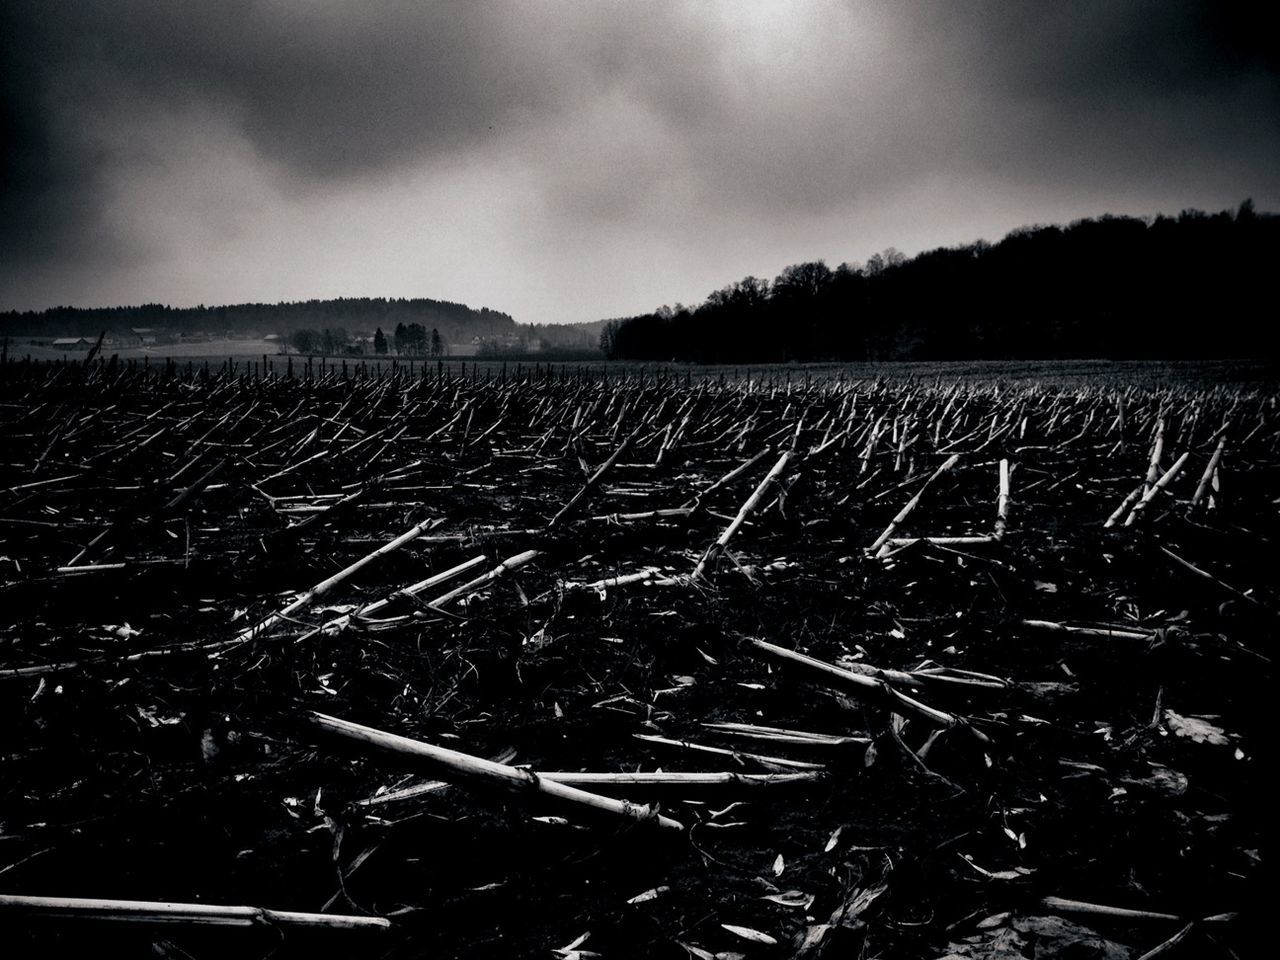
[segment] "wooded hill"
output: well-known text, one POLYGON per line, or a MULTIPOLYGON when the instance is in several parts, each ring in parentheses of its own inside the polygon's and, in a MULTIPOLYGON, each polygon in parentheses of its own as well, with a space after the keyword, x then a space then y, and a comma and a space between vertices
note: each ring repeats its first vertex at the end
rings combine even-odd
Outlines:
POLYGON ((820 261, 788 266, 772 283, 751 276, 714 292, 697 308, 665 307, 648 314, 609 322, 600 345, 609 358, 658 361, 733 362, 1041 358, 1276 357, 1274 270, 1280 246, 1280 216, 1256 211, 1249 200, 1236 211, 1211 214, 1192 210, 1151 219, 1108 215, 1060 226, 1024 226, 993 245, 984 241, 927 251, 908 259, 890 248, 862 265, 842 264, 834 271, 820 261))
POLYGON ((519 332, 511 315, 486 308, 473 308, 463 304, 427 299, 342 298, 338 299, 179 308, 158 304, 97 308, 56 307, 41 311, 0 313, 0 336, 95 336, 104 329, 155 328, 177 333, 198 333, 263 335, 273 333, 284 335, 301 328, 393 331, 398 323, 423 325, 427 330, 436 329, 449 342, 461 342, 477 336, 497 336, 519 332))

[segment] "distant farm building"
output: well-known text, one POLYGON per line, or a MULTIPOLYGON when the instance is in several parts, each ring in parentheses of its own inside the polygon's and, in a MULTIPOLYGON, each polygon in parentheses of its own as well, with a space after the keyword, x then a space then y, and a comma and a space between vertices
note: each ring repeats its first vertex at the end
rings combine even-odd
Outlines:
POLYGON ((92 344, 86 337, 60 337, 51 340, 51 346, 62 349, 77 349, 86 348, 92 344))
POLYGON ((156 332, 154 328, 131 328, 131 332, 139 345, 155 344, 157 340, 156 332))

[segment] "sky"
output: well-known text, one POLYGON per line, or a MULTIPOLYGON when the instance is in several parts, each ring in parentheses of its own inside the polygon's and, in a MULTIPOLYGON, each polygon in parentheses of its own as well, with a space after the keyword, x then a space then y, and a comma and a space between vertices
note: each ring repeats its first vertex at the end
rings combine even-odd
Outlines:
POLYGON ((749 274, 770 278, 798 261, 860 262, 889 245, 906 252, 1000 236, 1014 227, 1114 212, 1134 214, 1232 208, 1251 196, 1259 209, 1280 210, 1280 36, 1261 4, 1220 0, 723 0, 349 0, 4 0, 0 23, 0 310, 164 302, 174 306, 355 296, 430 297, 501 309, 526 322, 577 322, 642 313, 663 304, 699 303, 713 290, 749 274))

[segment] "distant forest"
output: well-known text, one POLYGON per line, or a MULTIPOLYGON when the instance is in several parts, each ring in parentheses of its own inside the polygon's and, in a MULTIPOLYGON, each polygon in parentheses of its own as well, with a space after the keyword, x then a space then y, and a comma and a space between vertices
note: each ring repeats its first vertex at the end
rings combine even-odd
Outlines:
POLYGON ((515 321, 507 313, 455 303, 428 299, 347 298, 298 302, 236 304, 224 306, 179 308, 156 304, 102 308, 56 307, 39 312, 0 312, 0 336, 75 336, 96 337, 101 331, 148 327, 178 333, 202 333, 235 336, 277 334, 283 336, 300 329, 393 330, 398 323, 417 323, 428 330, 437 329, 445 339, 457 342, 477 336, 499 336, 517 333, 515 321))
POLYGON ((147 328, 172 336, 257 337, 274 334, 301 352, 349 353, 348 337, 382 331, 388 351, 418 355, 442 355, 431 352, 429 340, 433 333, 444 344, 479 342, 479 354, 488 357, 554 356, 557 360, 599 357, 599 340, 604 321, 574 324, 519 324, 505 312, 428 299, 346 298, 342 299, 177 308, 159 304, 98 308, 56 307, 40 311, 0 312, 0 337, 83 337, 93 340, 104 330, 122 333, 134 328, 147 328), (407 337, 394 338, 395 330, 410 331, 407 337))
POLYGON ((833 270, 820 261, 788 266, 772 283, 750 276, 711 294, 702 305, 665 307, 648 314, 609 321, 601 334, 601 349, 611 359, 710 362, 757 362, 839 360, 1276 357, 1276 274, 1280 249, 1280 216, 1256 211, 1249 200, 1237 210, 1211 214, 1193 210, 1150 219, 1108 215, 1060 226, 1024 226, 993 245, 984 241, 924 252, 909 259, 891 248, 860 265, 846 263, 833 270))

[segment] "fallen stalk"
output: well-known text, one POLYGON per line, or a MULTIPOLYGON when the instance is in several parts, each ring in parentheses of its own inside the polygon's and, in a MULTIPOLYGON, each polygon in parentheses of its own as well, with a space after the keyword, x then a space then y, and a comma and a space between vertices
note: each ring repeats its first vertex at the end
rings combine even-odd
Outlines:
POLYGON ((999 489, 997 505, 997 516, 992 536, 997 541, 1003 540, 1007 526, 1010 498, 1010 468, 1008 459, 1001 459, 999 466, 999 489))
POLYGON ((1217 469, 1225 447, 1227 437, 1224 433, 1220 438, 1212 455, 1198 483, 1194 493, 1188 506, 1189 511, 1194 509, 1202 500, 1209 488, 1214 473, 1217 469))
POLYGON ((801 653, 784 648, 759 639, 752 639, 751 644, 757 649, 774 657, 804 666, 840 681, 845 685, 878 696, 888 702, 888 706, 895 711, 916 716, 943 727, 965 726, 978 739, 986 742, 988 738, 958 717, 927 705, 902 693, 881 679, 849 671, 801 653))
MULTIPOLYGON (((826 775, 822 770, 788 773, 774 773, 752 774, 729 772, 565 772, 538 771, 539 779, 577 787, 640 789, 648 790, 661 789, 685 790, 702 788, 737 787, 754 790, 763 788, 820 782, 826 775)), ((441 780, 408 787, 356 801, 354 807, 367 808, 428 796, 449 788, 449 784, 441 780)))
POLYGON ((701 491, 693 498, 685 503, 684 506, 697 509, 705 498, 722 487, 731 483, 765 457, 771 451, 766 447, 749 459, 740 464, 701 491))
POLYGON ((784 452, 748 499, 743 503, 736 516, 708 549, 693 571, 692 579, 696 581, 703 578, 706 570, 724 551, 729 541, 763 499, 771 486, 776 482, 786 468, 791 456, 791 452, 784 452))
POLYGON ((1114 527, 1129 510, 1132 505, 1143 495, 1144 486, 1140 483, 1124 498, 1116 509, 1104 522, 1103 526, 1108 529, 1114 527))
POLYGON ((596 522, 619 523, 655 519, 672 519, 690 516, 694 512, 692 507, 679 507, 675 508, 664 508, 645 511, 626 513, 617 513, 593 516, 589 519, 596 522))
POLYGON ((249 906, 225 906, 185 903, 11 895, 0 895, 0 916, 12 914, 61 920, 82 919, 169 925, 208 925, 242 927, 268 926, 297 928, 387 930, 391 921, 378 917, 281 911, 249 906))
POLYGON ((1126 527, 1132 526, 1155 497, 1168 486, 1181 470, 1189 457, 1189 452, 1184 452, 1168 470, 1145 492, 1142 497, 1134 506, 1125 522, 1126 527))
POLYGON ((317 599, 373 561, 395 550, 442 521, 436 520, 419 524, 347 567, 301 594, 291 603, 252 627, 240 632, 235 638, 236 642, 247 641, 258 637, 283 620, 304 609, 317 599))
POLYGON ((818 782, 826 777, 822 771, 804 771, 792 773, 747 774, 732 772, 638 772, 634 773, 560 772, 539 773, 542 778, 569 785, 606 787, 611 786, 655 788, 724 787, 738 786, 756 789, 766 787, 818 782))
POLYGON ((563 519, 572 514, 582 501, 595 489, 614 466, 629 447, 640 428, 636 427, 619 445, 610 456, 591 476, 571 499, 549 522, 547 526, 548 531, 554 529, 563 519))
POLYGON ((954 466, 959 461, 959 454, 953 454, 936 469, 893 519, 877 539, 868 549, 869 553, 876 554, 890 539, 897 528, 905 521, 918 505, 929 487, 954 466))
POLYGON ((401 598, 412 598, 416 595, 473 569, 486 561, 488 556, 482 554, 423 580, 405 587, 382 599, 366 605, 351 613, 334 618, 304 635, 300 639, 307 639, 319 632, 330 633, 339 631, 347 627, 353 619, 366 619, 401 598))
MULTIPOLYGON (((1045 909, 1056 912, 1105 917, 1123 920, 1145 920, 1179 922, 1186 922, 1187 918, 1178 914, 1125 908, 1051 896, 1042 898, 1040 905, 1045 909)), ((1200 918, 1204 923, 1224 923, 1235 919, 1239 915, 1233 911, 1200 918)))
POLYGON ((585 592, 594 592, 598 594, 609 589, 650 580, 662 573, 658 567, 647 567, 639 571, 589 582, 565 582, 561 584, 561 589, 567 594, 585 592))
POLYGON ((1078 626, 1049 621, 1027 619, 1020 622, 1022 626, 1043 631, 1084 637, 1129 639, 1134 640, 1149 640, 1155 635, 1153 630, 1135 630, 1123 628, 1078 626))
POLYGON ((1163 450, 1164 441, 1165 421, 1161 416, 1158 420, 1147 473, 1144 482, 1144 494, 1149 492, 1160 474, 1160 462, 1163 450))
POLYGON ((505 560, 491 571, 464 584, 429 602, 427 607, 438 608, 459 597, 474 592, 495 581, 511 571, 526 565, 541 555, 543 551, 527 550, 505 560))
POLYGON ((482 783, 515 791, 541 794, 553 800, 596 813, 604 813, 636 822, 652 822, 664 829, 684 830, 680 822, 662 815, 652 805, 640 805, 599 795, 541 777, 536 773, 401 736, 319 713, 311 713, 312 724, 325 732, 371 746, 381 751, 425 762, 435 768, 445 770, 461 781, 482 783))
POLYGON ((986 544, 998 542, 999 538, 994 535, 977 535, 973 536, 936 536, 897 538, 892 538, 885 542, 877 553, 877 558, 885 558, 917 543, 926 543, 939 546, 969 546, 986 544))
POLYGON ((691 751, 729 757, 736 759, 747 759, 762 765, 800 770, 817 771, 825 769, 823 765, 803 761, 799 761, 734 750, 649 734, 632 734, 636 739, 657 745, 683 749, 691 751))
POLYGON ((840 746, 859 745, 865 746, 870 742, 869 738, 836 735, 733 722, 702 722, 701 726, 725 735, 800 745, 836 747, 840 746))
POLYGON ((1261 607, 1263 606, 1262 602, 1249 594, 1232 586, 1161 545, 1158 549, 1184 569, 1215 584, 1235 596, 1261 607))

